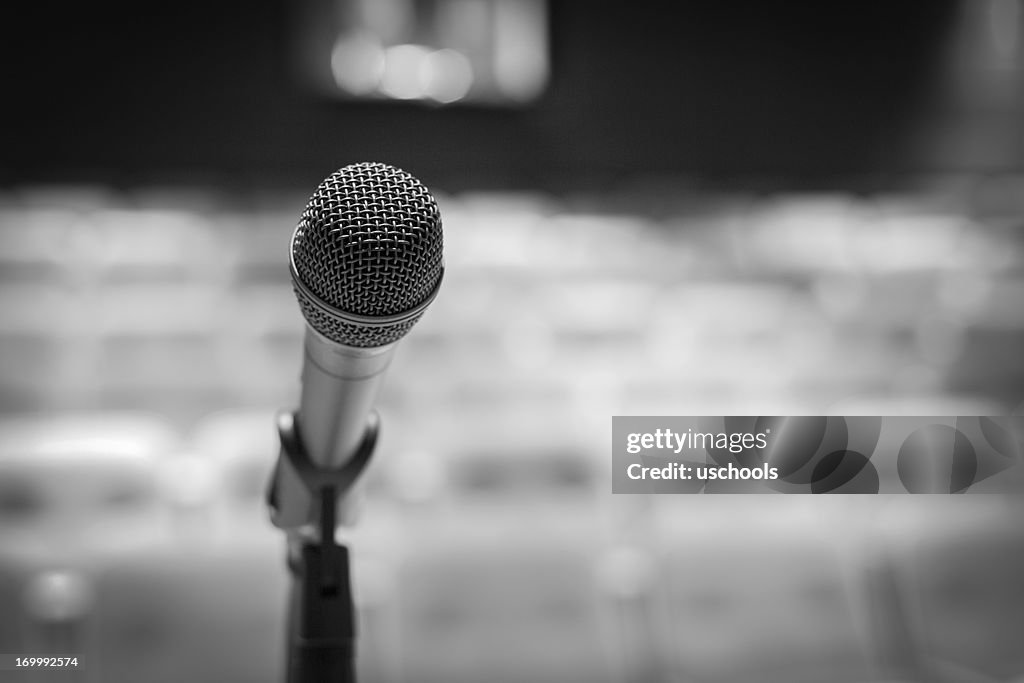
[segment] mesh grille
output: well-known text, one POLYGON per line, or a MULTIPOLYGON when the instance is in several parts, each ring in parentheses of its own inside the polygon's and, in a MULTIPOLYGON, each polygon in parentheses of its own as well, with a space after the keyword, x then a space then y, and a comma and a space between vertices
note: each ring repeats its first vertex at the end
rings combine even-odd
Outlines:
POLYGON ((404 319, 391 325, 364 325, 322 309, 311 296, 326 306, 351 315, 384 318, 404 313, 426 302, 437 288, 442 272, 442 226, 439 211, 431 194, 416 178, 401 170, 381 163, 359 163, 338 170, 320 184, 302 214, 292 240, 292 261, 295 274, 308 293, 296 287, 296 293, 305 318, 316 331, 334 341, 351 346, 367 347, 383 345, 401 338, 419 318, 404 319))

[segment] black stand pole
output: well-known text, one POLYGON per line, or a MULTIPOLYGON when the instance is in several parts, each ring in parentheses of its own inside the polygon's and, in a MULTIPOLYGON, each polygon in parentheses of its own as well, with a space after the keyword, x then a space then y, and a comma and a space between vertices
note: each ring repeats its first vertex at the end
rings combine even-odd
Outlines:
MULTIPOLYGON (((278 428, 281 444, 281 458, 287 458, 319 506, 318 536, 315 540, 291 536, 288 552, 288 564, 292 579, 287 628, 287 683, 355 683, 355 612, 351 594, 348 549, 335 541, 337 499, 350 488, 369 461, 377 440, 379 421, 376 413, 371 414, 364 438, 355 455, 340 469, 326 470, 314 466, 303 446, 293 413, 279 415, 278 428)), ((269 504, 275 506, 273 488, 270 493, 269 504)))

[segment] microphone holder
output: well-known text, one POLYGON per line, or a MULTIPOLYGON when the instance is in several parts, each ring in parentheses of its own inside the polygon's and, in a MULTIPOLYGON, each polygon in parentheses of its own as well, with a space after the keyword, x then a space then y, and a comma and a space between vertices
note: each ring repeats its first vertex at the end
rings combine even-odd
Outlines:
MULTIPOLYGON (((313 463, 304 448, 294 412, 285 412, 278 415, 277 424, 281 447, 280 458, 289 461, 318 507, 318 531, 316 539, 289 533, 288 567, 292 577, 289 600, 287 630, 287 683, 355 683, 355 613, 351 591, 348 548, 337 544, 335 537, 338 498, 351 488, 369 461, 375 447, 379 430, 379 418, 376 412, 371 412, 363 438, 353 457, 339 469, 323 469, 313 463)), ((273 485, 268 495, 269 506, 276 507, 275 493, 273 485)))

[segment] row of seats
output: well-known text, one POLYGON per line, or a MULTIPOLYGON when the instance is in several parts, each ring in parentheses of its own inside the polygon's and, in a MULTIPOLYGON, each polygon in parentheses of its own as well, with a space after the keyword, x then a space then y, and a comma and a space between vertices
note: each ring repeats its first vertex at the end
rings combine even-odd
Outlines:
MULTIPOLYGON (((781 194, 644 191, 572 196, 500 193, 440 195, 446 230, 446 280, 442 294, 402 346, 382 400, 393 410, 414 413, 428 404, 444 412, 484 405, 497 412, 535 406, 561 416, 601 412, 688 412, 821 413, 840 403, 926 398, 916 403, 954 405, 954 412, 1004 413, 1020 406, 1022 311, 1024 249, 1014 212, 1013 177, 903 194, 781 194)), ((0 411, 135 407, 157 411, 186 426, 219 408, 287 404, 294 397, 303 325, 288 283, 286 245, 305 193, 233 194, 209 191, 23 187, 0 191, 0 411)))

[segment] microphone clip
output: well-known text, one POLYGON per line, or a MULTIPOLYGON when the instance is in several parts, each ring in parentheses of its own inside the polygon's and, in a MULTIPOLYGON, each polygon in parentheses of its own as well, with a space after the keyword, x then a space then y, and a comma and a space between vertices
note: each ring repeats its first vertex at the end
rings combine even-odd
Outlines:
POLYGON ((283 509, 278 496, 285 476, 291 481, 297 480, 311 501, 320 500, 320 509, 317 516, 321 518, 326 515, 327 501, 331 500, 329 518, 319 520, 321 540, 325 540, 325 531, 329 529, 333 540, 333 531, 336 525, 336 501, 350 489, 363 472, 374 452, 379 433, 380 418, 376 411, 370 411, 363 437, 353 456, 341 468, 329 469, 320 467, 311 460, 304 446, 296 414, 291 411, 281 411, 276 417, 277 427, 280 443, 280 454, 267 493, 267 502, 273 523, 282 528, 295 528, 295 518, 286 523, 284 517, 295 513, 283 509))

